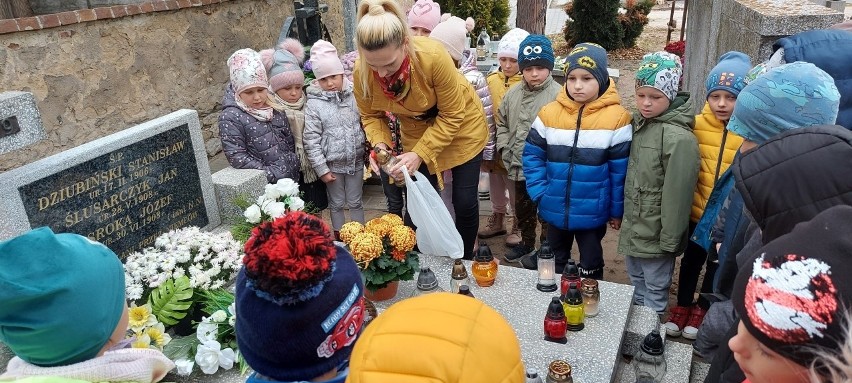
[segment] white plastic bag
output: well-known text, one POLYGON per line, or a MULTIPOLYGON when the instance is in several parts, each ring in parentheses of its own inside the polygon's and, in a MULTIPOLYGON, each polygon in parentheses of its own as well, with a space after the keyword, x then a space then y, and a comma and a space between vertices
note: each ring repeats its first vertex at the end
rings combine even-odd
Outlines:
POLYGON ((417 228, 416 233, 417 243, 420 253, 442 256, 458 259, 463 257, 463 241, 454 223, 446 206, 438 193, 425 176, 419 172, 415 172, 416 181, 410 177, 406 168, 401 166, 404 175, 407 192, 407 210, 414 224, 417 228))

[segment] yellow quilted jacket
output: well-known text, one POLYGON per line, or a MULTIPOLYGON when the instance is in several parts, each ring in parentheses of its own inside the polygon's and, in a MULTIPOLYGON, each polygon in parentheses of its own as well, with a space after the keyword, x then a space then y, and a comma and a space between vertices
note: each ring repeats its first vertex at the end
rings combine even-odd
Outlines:
POLYGON ((691 212, 691 221, 697 223, 702 215, 715 183, 719 176, 726 171, 731 164, 738 149, 743 141, 742 137, 726 130, 724 124, 714 116, 708 104, 706 103, 700 115, 696 116, 694 133, 699 144, 700 164, 698 182, 695 190, 691 212))
POLYGON ((346 383, 353 383, 522 383, 526 380, 518 341, 514 331, 501 315, 480 300, 456 294, 444 293, 435 293, 402 301, 393 305, 368 325, 356 343, 350 358, 350 371, 346 383))
POLYGON ((405 150, 417 153, 428 167, 430 173, 435 174, 467 162, 481 152, 485 146, 488 136, 484 109, 480 99, 469 82, 458 70, 442 43, 425 37, 415 37, 411 39, 417 60, 412 60, 411 87, 406 96, 397 103, 384 95, 378 82, 371 80, 369 92, 365 92, 361 84, 358 64, 353 75, 355 86, 354 92, 368 141, 373 145, 383 142, 390 145, 391 139, 386 112, 395 113, 401 124, 401 141, 405 150), (431 115, 437 108, 437 116, 431 115))
POLYGON ((520 83, 522 76, 520 73, 508 78, 499 70, 488 75, 486 79, 492 102, 492 110, 494 110, 496 115, 496 111, 499 107, 500 103, 508 90, 516 84, 520 83))

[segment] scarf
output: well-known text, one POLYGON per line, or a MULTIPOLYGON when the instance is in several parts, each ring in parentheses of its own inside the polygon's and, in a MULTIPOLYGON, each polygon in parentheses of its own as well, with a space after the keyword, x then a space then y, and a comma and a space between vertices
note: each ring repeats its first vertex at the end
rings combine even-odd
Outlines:
POLYGON ((295 102, 288 102, 280 98, 277 94, 273 93, 270 99, 270 105, 276 110, 285 114, 287 117, 291 131, 293 135, 296 149, 296 153, 300 162, 300 171, 302 175, 304 183, 312 183, 319 180, 314 169, 311 166, 304 148, 303 135, 305 124, 305 116, 303 111, 307 98, 303 91, 300 99, 295 102))
POLYGON ((86 361, 65 366, 49 367, 42 367, 31 364, 17 357, 12 358, 8 363, 6 372, 0 375, 0 379, 21 379, 29 377, 48 376, 76 379, 93 382, 109 381, 107 382, 130 381, 143 383, 156 382, 165 377, 166 373, 175 367, 174 363, 159 351, 151 349, 122 349, 107 352, 103 355, 86 361))
POLYGON ((407 55, 399 69, 395 73, 388 77, 380 77, 377 72, 373 71, 373 75, 379 82, 382 92, 390 99, 396 102, 400 101, 407 93, 411 87, 410 80, 411 69, 409 57, 407 55))
MULTIPOLYGON (((259 109, 250 107, 244 103, 237 93, 235 96, 235 100, 238 107, 258 120, 264 122, 270 121, 273 116, 274 107, 270 106, 273 102, 271 101, 272 97, 268 97, 267 102, 267 106, 259 109)), ((268 89, 268 93, 276 96, 275 93, 268 89)))

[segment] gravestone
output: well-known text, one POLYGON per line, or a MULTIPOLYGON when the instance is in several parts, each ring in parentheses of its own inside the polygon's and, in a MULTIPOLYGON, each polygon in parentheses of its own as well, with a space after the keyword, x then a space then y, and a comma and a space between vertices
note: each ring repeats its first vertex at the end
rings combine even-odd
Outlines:
POLYGON ((783 1, 767 0, 702 0, 689 3, 687 35, 684 75, 684 89, 692 94, 695 114, 699 112, 704 105, 705 79, 709 72, 717 62, 720 55, 731 50, 740 51, 750 56, 753 66, 770 58, 772 45, 780 38, 809 30, 826 28, 843 20, 843 14, 821 5, 815 4, 809 0, 787 0, 783 1))
POLYGON ((0 240, 14 236, 36 227, 49 226, 55 232, 73 232, 103 243, 122 257, 152 245, 157 236, 167 231, 187 226, 198 226, 207 229, 215 228, 221 223, 197 112, 191 110, 181 110, 4 173, 0 174, 0 216, 0 240))
POLYGON ((0 93, 0 155, 28 146, 46 138, 43 124, 32 93, 26 92, 11 91, 0 93))

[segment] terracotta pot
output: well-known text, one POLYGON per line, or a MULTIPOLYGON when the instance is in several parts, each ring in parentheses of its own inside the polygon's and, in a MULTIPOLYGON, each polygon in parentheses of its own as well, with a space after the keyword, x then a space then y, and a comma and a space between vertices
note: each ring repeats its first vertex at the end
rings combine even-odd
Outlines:
POLYGON ((364 296, 368 299, 372 301, 383 301, 391 299, 397 294, 398 290, 399 281, 391 281, 386 287, 378 289, 374 291, 365 288, 365 292, 364 296))

